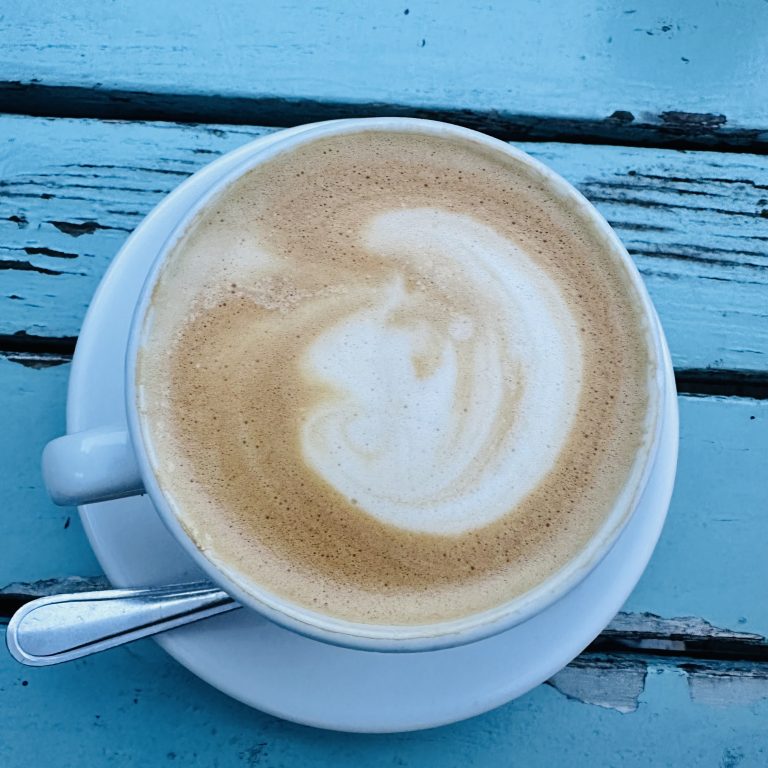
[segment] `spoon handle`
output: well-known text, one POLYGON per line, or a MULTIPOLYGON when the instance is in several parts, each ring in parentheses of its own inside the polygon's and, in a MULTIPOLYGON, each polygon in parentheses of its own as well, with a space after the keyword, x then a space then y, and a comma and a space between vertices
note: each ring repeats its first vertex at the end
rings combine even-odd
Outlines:
POLYGON ((78 658, 241 607, 228 594, 207 582, 195 582, 155 588, 101 590, 81 593, 53 595, 30 601, 15 612, 7 626, 6 641, 12 656, 24 665, 47 666, 78 658))

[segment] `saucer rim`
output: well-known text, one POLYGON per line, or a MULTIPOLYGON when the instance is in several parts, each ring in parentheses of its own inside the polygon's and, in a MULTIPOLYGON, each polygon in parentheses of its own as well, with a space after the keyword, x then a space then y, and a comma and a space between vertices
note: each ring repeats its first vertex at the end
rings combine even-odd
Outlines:
MULTIPOLYGON (((132 263, 130 254, 137 246, 150 221, 166 216, 179 196, 199 189, 202 195, 209 175, 220 169, 223 174, 226 161, 236 163, 257 145, 285 135, 282 131, 262 137, 220 158, 191 177, 165 197, 129 237, 101 280, 85 319, 73 361, 67 405, 68 432, 92 427, 87 413, 91 404, 87 401, 94 393, 87 385, 100 361, 96 352, 97 347, 114 341, 110 336, 110 322, 101 322, 106 311, 109 318, 110 298, 116 293, 121 271, 137 269, 135 257, 132 263)), ((175 632, 154 638, 169 654, 199 677, 220 690, 250 706, 288 720, 327 729, 366 732, 384 732, 414 730, 438 726, 470 717, 492 709, 522 694, 543 680, 537 679, 522 684, 519 678, 492 696, 467 695, 465 707, 455 701, 450 715, 426 711, 420 720, 407 723, 382 718, 381 727, 373 727, 366 717, 358 728, 352 720, 332 721, 278 708, 271 708, 268 703, 250 696, 217 677, 215 668, 203 668, 184 642, 179 643, 175 632)), ((669 354, 664 342, 667 387, 662 441, 672 453, 670 467, 654 467, 646 489, 652 499, 646 502, 645 493, 634 514, 656 515, 643 552, 635 551, 635 562, 631 575, 624 574, 620 601, 616 607, 617 598, 606 601, 598 618, 596 609, 589 623, 590 632, 581 632, 582 639, 589 634, 584 646, 605 626, 628 596, 641 576, 654 549, 665 519, 674 480, 677 451, 677 403, 669 354), (667 475, 659 486, 658 475, 665 470, 667 475)), ((110 564, 110 555, 101 548, 98 535, 100 509, 91 511, 93 505, 80 507, 80 515, 90 543, 98 560, 111 580, 119 584, 124 579, 110 564)), ((544 679, 567 664, 578 652, 572 654, 573 642, 567 651, 556 643, 548 657, 551 670, 544 679)), ((103 402, 111 401, 111 411, 117 412, 115 392, 99 392, 103 402)), ((554 611, 573 594, 573 589, 543 612, 554 611)), ((495 636, 470 644, 476 651, 500 636, 495 636)), ((375 666, 375 657, 382 655, 373 652, 338 649, 342 652, 368 654, 375 666)), ((536 616, 500 634, 507 635, 536 620, 536 616)), ((612 551, 631 529, 631 521, 613 545, 612 551)), ((603 559, 587 578, 606 569, 603 559)), ((154 259, 150 258, 141 269, 143 275, 148 272, 154 259)), ((438 654, 443 651, 422 651, 415 655, 438 654)), ((319 641, 303 638, 306 643, 323 646, 319 641)), ((191 626, 183 630, 188 633, 201 629, 191 626)), ((294 635, 289 630, 278 628, 282 632, 294 635)), ((101 506, 116 502, 102 502, 101 506)))

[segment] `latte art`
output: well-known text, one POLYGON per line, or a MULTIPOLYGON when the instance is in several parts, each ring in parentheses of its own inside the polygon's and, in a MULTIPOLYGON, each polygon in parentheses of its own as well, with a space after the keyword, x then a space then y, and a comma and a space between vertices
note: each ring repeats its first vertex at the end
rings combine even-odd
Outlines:
POLYGON ((508 513, 550 472, 573 426, 581 389, 581 355, 578 327, 557 287, 518 246, 469 216, 427 208, 382 213, 366 225, 362 238, 366 249, 392 268, 391 278, 375 289, 369 303, 330 324, 302 355, 301 368, 305 378, 321 384, 326 393, 308 407, 300 435, 303 455, 320 476, 362 510, 384 522, 407 530, 437 534, 456 534, 487 525, 508 513), (425 264, 430 264, 437 287, 418 282, 425 264))
POLYGON ((544 583, 579 555, 614 510, 631 504, 624 489, 651 438, 657 407, 648 395, 656 367, 639 298, 620 260, 587 215, 559 195, 535 168, 506 152, 467 139, 379 129, 313 140, 271 158, 237 180, 199 214, 168 255, 155 287, 136 369, 143 434, 161 488, 183 528, 206 556, 249 594, 277 595, 301 608, 363 624, 396 625, 431 624, 492 609, 544 583))

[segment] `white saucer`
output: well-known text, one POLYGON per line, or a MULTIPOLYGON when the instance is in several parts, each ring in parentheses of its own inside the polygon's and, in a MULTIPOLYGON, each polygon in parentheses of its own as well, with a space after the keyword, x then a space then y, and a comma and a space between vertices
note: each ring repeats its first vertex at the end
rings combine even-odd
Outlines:
MULTIPOLYGON (((672 367, 667 353, 668 395, 664 417, 664 435, 648 487, 634 516, 610 552, 581 584, 543 613, 501 635, 460 648, 415 654, 383 654, 345 649, 320 643, 287 631, 244 609, 169 632, 157 638, 162 647, 192 672, 243 703, 288 720, 324 728, 362 732, 395 732, 438 726, 477 715, 518 697, 554 674, 586 647, 620 609, 646 566, 662 528, 671 495, 677 459, 678 419, 672 367)), ((218 178, 256 149, 273 140, 273 134, 227 155, 200 171, 163 200, 126 242, 99 286, 86 317, 77 346, 69 386, 67 421, 69 433, 125 421, 123 398, 124 360, 132 311, 147 272, 159 248, 185 210, 218 178)), ((153 585, 199 579, 204 576, 167 531, 147 496, 81 506, 80 514, 91 544, 107 576, 117 586, 153 585)))

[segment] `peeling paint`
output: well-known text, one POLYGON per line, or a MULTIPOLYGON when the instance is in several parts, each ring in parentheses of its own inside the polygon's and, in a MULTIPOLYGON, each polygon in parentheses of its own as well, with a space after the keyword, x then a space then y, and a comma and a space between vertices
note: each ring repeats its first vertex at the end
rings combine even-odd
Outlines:
POLYGON ((29 255, 42 255, 56 258, 73 259, 78 257, 77 253, 66 252, 56 249, 41 246, 41 247, 26 246, 22 249, 29 255))
POLYGON ((41 369, 64 365, 71 362, 72 356, 32 352, 0 350, 0 357, 28 368, 37 369, 41 369))
POLYGON ((623 714, 634 713, 638 708, 650 671, 676 670, 685 680, 691 701, 696 704, 725 708, 751 706, 768 698, 768 666, 763 662, 708 660, 694 662, 686 658, 668 656, 593 654, 587 653, 577 659, 546 682, 570 700, 614 710, 623 714))
POLYGON ((768 698, 768 666, 764 663, 736 663, 720 666, 709 664, 682 664, 681 669, 686 673, 690 698, 694 703, 717 707, 748 706, 768 698))
POLYGON ((33 599, 51 595, 69 593, 84 592, 109 588, 110 584, 105 576, 89 577, 70 576, 59 578, 40 580, 32 582, 14 582, 0 588, 0 620, 6 621, 23 605, 33 599))
POLYGON ((611 622, 604 633, 616 633, 622 635, 642 633, 649 636, 667 637, 681 640, 706 638, 735 640, 757 642, 768 642, 765 637, 758 634, 717 627, 702 618, 693 616, 669 618, 665 618, 653 613, 645 612, 639 613, 623 612, 618 614, 611 622))
POLYGON ((108 227, 101 225, 97 222, 92 220, 88 220, 83 222, 73 222, 53 220, 49 222, 60 231, 74 237, 79 237, 86 234, 92 234, 99 229, 107 229, 108 227))
MULTIPOLYGON (((593 198, 607 218, 613 222, 644 275, 663 319, 678 369, 764 372, 768 330, 763 278, 768 220, 758 214, 764 209, 768 179, 763 158, 745 154, 733 165, 732 157, 710 153, 684 154, 609 146, 527 144, 522 147, 557 170, 593 198)), ((96 285, 128 232, 181 176, 172 175, 197 170, 206 160, 241 145, 247 139, 271 133, 274 128, 218 126, 223 136, 203 133, 198 126, 145 123, 103 123, 83 121, 51 121, 4 116, 0 128, 0 139, 6 143, 24 135, 26 166, 0 190, 8 214, 24 215, 35 225, 34 242, 16 224, 0 219, 9 257, 28 263, 0 274, 7 295, 22 295, 25 301, 5 300, 3 332, 47 328, 51 334, 76 334, 96 285), (81 255, 71 260, 25 255, 23 247, 43 247, 81 255), (64 270, 62 276, 40 275, 31 270, 28 261, 45 269, 64 270), (73 181, 80 173, 88 182, 87 196, 73 181), (56 191, 57 200, 42 204, 40 193, 56 191), (55 161, 51 161, 47 148, 57 146, 55 161)), ((629 122, 630 103, 618 102, 599 119, 609 133, 632 131, 649 116, 632 108, 633 121, 629 122)), ((494 133, 494 125, 461 113, 460 118, 494 133)), ((521 132, 532 137, 539 129, 532 123, 521 132)), ((500 115, 496 127, 506 120, 500 115)))
POLYGON ((106 576, 81 577, 77 575, 64 577, 40 580, 29 582, 13 582, 0 588, 0 595, 9 595, 9 594, 30 596, 36 598, 68 592, 82 592, 94 590, 112 588, 106 576))
POLYGON ((5 270, 30 271, 46 275, 57 276, 62 274, 62 272, 33 265, 28 262, 19 260, 12 259, 10 260, 0 260, 0 269, 5 270))
POLYGON ((627 714, 637 710, 640 696, 644 691, 647 674, 647 664, 641 660, 621 660, 606 658, 599 660, 586 660, 578 659, 551 678, 547 683, 570 699, 595 705, 627 714))
POLYGON ((656 652, 670 653, 680 657, 719 659, 738 659, 751 662, 768 662, 768 639, 758 634, 718 627, 699 617, 679 617, 667 619, 651 613, 620 613, 591 645, 589 651, 614 653, 633 652, 637 653, 656 652))
POLYGON ((632 112, 624 110, 616 110, 606 119, 611 120, 621 123, 629 123, 634 122, 635 118, 632 112))
POLYGON ((637 710, 639 699, 644 690, 648 672, 654 668, 674 668, 685 678, 691 700, 696 703, 725 707, 751 705, 768 697, 768 641, 761 635, 718 627, 699 617, 684 617, 666 618, 650 613, 619 613, 586 652, 550 680, 549 684, 569 699, 610 709, 626 714, 637 710))
POLYGON ((705 131, 716 130, 723 126, 727 123, 727 117, 721 114, 707 113, 697 113, 681 111, 664 111, 659 116, 663 124, 688 130, 695 129, 705 131))

